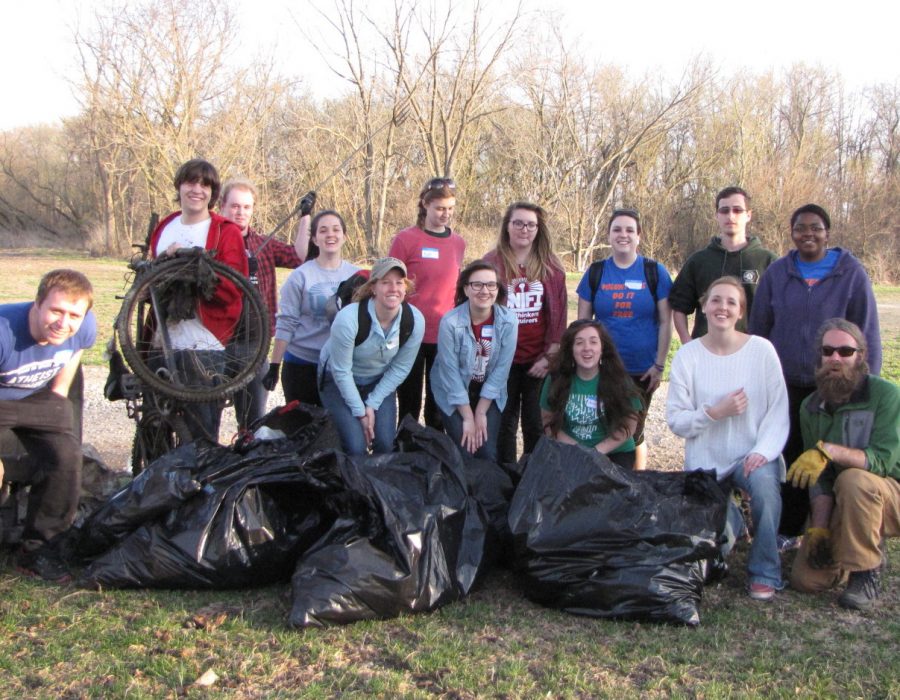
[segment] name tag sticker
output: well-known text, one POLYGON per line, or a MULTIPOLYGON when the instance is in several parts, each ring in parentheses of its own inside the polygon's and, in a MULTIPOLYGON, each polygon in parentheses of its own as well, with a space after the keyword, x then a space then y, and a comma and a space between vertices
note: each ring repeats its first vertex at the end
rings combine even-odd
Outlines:
POLYGON ((421 254, 423 259, 439 259, 439 250, 436 248, 422 247, 421 254))
POLYGON ((593 409, 596 410, 597 406, 597 401, 596 397, 586 397, 586 404, 589 409, 593 409))
POLYGON ((485 325, 487 326, 483 326, 481 334, 482 338, 493 338, 493 332, 494 328, 490 325, 485 325))
POLYGON ((394 348, 398 347, 399 343, 399 340, 389 340, 391 341, 386 341, 386 348, 389 350, 393 350, 394 348))
POLYGON ((627 289, 634 290, 640 290, 643 288, 644 284, 642 280, 626 280, 624 285, 627 289))

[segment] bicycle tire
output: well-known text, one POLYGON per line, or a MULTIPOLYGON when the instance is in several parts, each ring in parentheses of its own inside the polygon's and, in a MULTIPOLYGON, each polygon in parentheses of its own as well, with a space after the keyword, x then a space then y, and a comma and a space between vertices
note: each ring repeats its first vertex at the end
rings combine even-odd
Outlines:
POLYGON ((218 401, 242 388, 252 380, 268 353, 270 336, 268 312, 256 288, 238 271, 198 251, 154 262, 138 271, 132 286, 125 295, 116 323, 116 330, 123 355, 134 373, 152 390, 183 402, 207 402, 218 401), (217 372, 211 373, 203 358, 210 354, 187 350, 177 350, 179 362, 187 366, 187 374, 203 374, 205 384, 180 379, 180 371, 173 371, 171 359, 177 351, 162 352, 157 346, 168 342, 166 333, 159 334, 166 340, 152 342, 150 320, 155 319, 158 325, 165 325, 165 309, 151 301, 158 291, 171 285, 173 280, 183 280, 190 275, 190 265, 208 265, 220 281, 225 280, 236 287, 242 298, 242 312, 231 328, 231 337, 221 358, 216 354, 217 372))

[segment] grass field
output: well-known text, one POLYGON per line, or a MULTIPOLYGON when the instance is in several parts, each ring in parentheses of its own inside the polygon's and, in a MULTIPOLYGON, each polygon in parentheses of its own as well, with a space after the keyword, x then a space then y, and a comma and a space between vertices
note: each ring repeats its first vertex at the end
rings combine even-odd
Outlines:
MULTIPOLYGON (((492 572, 472 596, 435 613, 329 629, 298 632, 284 627, 291 603, 288 584, 243 591, 90 591, 22 579, 5 560, 0 571, 0 698, 216 697, 233 698, 306 697, 517 698, 668 697, 701 698, 767 697, 900 698, 900 588, 896 574, 900 540, 890 540, 889 553, 892 565, 883 581, 883 599, 877 612, 862 614, 837 608, 834 594, 811 596, 785 590, 771 603, 754 603, 745 596, 744 544, 733 557, 730 576, 705 590, 698 629, 575 617, 536 606, 525 599, 512 572, 492 572)), ((0 300, 28 299, 44 271, 65 264, 85 271, 97 286, 97 312, 104 341, 117 306, 113 296, 125 290, 123 262, 43 253, 5 251, 0 259, 0 300)), ((894 381, 898 381, 899 323, 892 322, 889 333, 894 381)), ((900 288, 878 289, 879 302, 900 305, 900 288)), ((88 361, 100 362, 98 351, 88 361)))

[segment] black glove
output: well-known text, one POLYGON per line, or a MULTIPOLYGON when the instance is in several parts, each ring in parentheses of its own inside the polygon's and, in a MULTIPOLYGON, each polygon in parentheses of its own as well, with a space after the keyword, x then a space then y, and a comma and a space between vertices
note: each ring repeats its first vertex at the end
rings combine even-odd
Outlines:
POLYGON ((273 391, 278 383, 280 370, 280 363, 270 363, 269 368, 261 383, 267 391, 273 391))
POLYGON ((310 191, 304 195, 300 202, 300 212, 301 216, 305 216, 310 215, 314 208, 316 200, 316 195, 315 191, 310 191))

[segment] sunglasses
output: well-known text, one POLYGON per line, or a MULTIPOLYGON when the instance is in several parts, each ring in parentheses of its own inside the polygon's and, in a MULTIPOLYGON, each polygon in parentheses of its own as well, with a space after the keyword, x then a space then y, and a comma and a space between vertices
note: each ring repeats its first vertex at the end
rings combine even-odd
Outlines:
POLYGON ((821 347, 822 356, 827 358, 832 356, 836 351, 841 358, 849 358, 861 349, 849 346, 839 346, 837 347, 826 345, 821 347))
POLYGON ((451 178, 433 178, 427 182, 424 189, 427 190, 440 190, 444 189, 455 190, 456 186, 454 180, 451 178))

